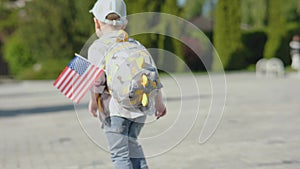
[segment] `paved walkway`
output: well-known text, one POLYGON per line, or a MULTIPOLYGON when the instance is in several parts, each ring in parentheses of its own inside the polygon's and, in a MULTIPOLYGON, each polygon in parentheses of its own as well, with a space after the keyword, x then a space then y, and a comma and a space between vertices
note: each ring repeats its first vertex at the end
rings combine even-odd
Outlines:
MULTIPOLYGON (((300 78, 294 77, 290 75, 284 78, 257 78, 251 73, 230 73, 226 75, 227 85, 225 92, 221 75, 214 75, 212 81, 205 75, 198 75, 195 79, 191 76, 164 77, 162 80, 165 86, 165 95, 167 100, 168 116, 157 121, 150 117, 142 133, 140 141, 144 147, 150 168, 155 169, 279 169, 300 169, 300 108, 299 104, 300 98, 300 78), (218 111, 225 94, 227 95, 226 105, 221 123, 211 139, 203 144, 199 144, 199 136, 203 128, 204 120, 208 113, 216 111, 207 124, 213 127, 221 115, 218 111), (211 103, 216 103, 214 107, 210 107, 211 103), (198 84, 199 90, 195 90, 198 84)), ((98 120, 92 117, 87 111, 87 98, 80 104, 75 106, 68 100, 52 87, 52 81, 25 81, 21 82, 0 84, 0 169, 112 169, 112 165, 106 148, 107 144, 98 120)))

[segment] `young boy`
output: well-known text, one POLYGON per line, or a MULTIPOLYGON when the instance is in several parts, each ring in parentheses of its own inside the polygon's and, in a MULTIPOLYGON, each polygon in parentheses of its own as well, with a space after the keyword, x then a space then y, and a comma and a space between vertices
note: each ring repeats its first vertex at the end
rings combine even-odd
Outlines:
MULTIPOLYGON (((141 113, 130 112, 124 109, 120 109, 116 102, 112 100, 106 82, 106 76, 103 74, 95 83, 90 95, 89 111, 97 118, 97 111, 99 108, 99 116, 104 125, 104 129, 109 146, 112 161, 114 165, 115 169, 146 169, 148 168, 142 148, 137 142, 137 138, 144 124, 146 117, 147 116, 141 113)), ((92 63, 101 67, 104 67, 106 54, 113 43, 115 43, 117 38, 117 33, 121 30, 125 29, 127 24, 126 13, 126 5, 123 0, 98 0, 90 12, 94 14, 94 21, 96 33, 99 38, 90 46, 88 53, 88 58, 92 63)), ((157 119, 165 115, 166 113, 166 108, 162 101, 162 95, 160 89, 155 97, 155 106, 157 119)))

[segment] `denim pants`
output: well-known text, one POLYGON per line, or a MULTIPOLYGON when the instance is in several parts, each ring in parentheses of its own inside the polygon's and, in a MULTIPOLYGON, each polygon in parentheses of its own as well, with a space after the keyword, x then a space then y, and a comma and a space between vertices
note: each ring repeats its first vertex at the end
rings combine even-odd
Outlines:
POLYGON ((105 131, 106 137, 108 141, 112 161, 114 165, 115 169, 148 169, 144 155, 142 147, 137 143, 137 138, 145 122, 146 116, 141 117, 134 119, 129 119, 121 117, 116 116, 112 116, 105 119, 104 129, 105 131))

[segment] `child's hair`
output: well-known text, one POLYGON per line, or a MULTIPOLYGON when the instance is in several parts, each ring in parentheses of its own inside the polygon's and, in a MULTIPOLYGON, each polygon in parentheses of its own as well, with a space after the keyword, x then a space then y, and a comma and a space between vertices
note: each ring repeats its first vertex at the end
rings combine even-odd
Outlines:
MULTIPOLYGON (((115 21, 120 20, 120 16, 118 14, 114 13, 111 13, 107 15, 106 18, 106 19, 111 21, 115 20, 117 20, 115 21)), ((120 29, 124 26, 122 25, 109 25, 115 28, 113 29, 120 29)))
POLYGON ((112 21, 113 20, 120 20, 120 16, 118 14, 114 13, 111 13, 107 15, 106 18, 107 19, 112 21))

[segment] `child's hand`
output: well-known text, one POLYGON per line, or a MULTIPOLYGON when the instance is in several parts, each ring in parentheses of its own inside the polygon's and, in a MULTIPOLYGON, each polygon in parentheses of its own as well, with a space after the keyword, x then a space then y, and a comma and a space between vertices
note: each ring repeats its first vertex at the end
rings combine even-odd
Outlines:
POLYGON ((166 108, 165 107, 164 111, 160 112, 158 110, 155 114, 158 120, 161 116, 162 117, 165 116, 167 112, 166 108))
POLYGON ((90 114, 91 112, 93 116, 96 117, 97 117, 97 111, 98 107, 97 106, 97 102, 96 101, 91 99, 89 103, 89 108, 90 114))

